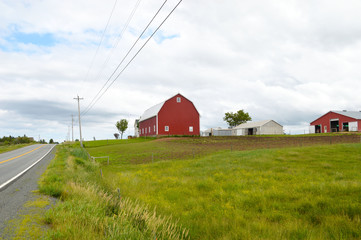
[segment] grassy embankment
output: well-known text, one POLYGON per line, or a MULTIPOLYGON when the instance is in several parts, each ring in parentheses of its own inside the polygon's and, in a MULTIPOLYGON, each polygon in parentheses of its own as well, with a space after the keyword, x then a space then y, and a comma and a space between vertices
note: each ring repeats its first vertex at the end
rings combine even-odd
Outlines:
POLYGON ((125 197, 120 198, 117 191, 111 191, 104 187, 102 178, 99 173, 99 165, 87 160, 87 154, 77 145, 59 145, 57 150, 56 157, 49 166, 46 172, 40 182, 40 192, 59 198, 61 200, 51 210, 47 212, 44 222, 52 227, 46 234, 45 238, 56 239, 152 239, 186 239, 186 232, 168 217, 161 217, 155 211, 150 209, 143 204, 125 197))
POLYGON ((119 187, 121 195, 156 209, 160 214, 178 219, 180 224, 188 229, 190 239, 361 239, 361 144, 330 144, 338 141, 327 136, 326 141, 314 142, 302 139, 301 143, 292 144, 292 138, 268 138, 266 143, 258 138, 233 138, 229 140, 224 138, 159 140, 125 144, 96 146, 96 142, 85 143, 90 154, 94 156, 110 155, 110 166, 106 165, 106 160, 101 160, 100 166, 104 175, 102 180, 104 189, 114 191, 119 187), (290 145, 308 146, 301 147, 240 151, 233 150, 244 149, 245 144, 249 148, 256 148, 258 143, 260 147, 286 147, 290 145), (271 141, 277 141, 276 145, 271 141))

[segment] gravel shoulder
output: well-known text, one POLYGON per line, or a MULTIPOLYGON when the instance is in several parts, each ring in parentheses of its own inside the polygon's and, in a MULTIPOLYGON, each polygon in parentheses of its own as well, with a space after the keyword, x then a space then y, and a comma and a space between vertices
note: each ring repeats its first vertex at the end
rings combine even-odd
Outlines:
POLYGON ((56 148, 53 148, 53 150, 39 162, 29 170, 23 175, 0 192, 0 239, 11 239, 8 230, 9 221, 20 217, 25 204, 29 201, 34 200, 34 193, 38 188, 38 182, 41 175, 43 174, 51 160, 53 159, 55 154, 56 148))

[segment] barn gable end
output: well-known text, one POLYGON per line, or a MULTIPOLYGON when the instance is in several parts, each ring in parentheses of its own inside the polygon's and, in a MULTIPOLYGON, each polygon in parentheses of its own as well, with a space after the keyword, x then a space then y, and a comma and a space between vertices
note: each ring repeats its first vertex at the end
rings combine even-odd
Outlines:
POLYGON ((140 136, 148 136, 171 135, 199 135, 200 133, 199 114, 193 103, 182 95, 178 94, 171 98, 146 110, 142 116, 139 122, 140 127, 140 136))

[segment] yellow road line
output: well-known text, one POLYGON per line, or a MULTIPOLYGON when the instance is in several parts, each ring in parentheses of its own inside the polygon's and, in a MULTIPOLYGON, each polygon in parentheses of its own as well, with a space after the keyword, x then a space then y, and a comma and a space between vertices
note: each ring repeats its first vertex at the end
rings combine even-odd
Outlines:
POLYGON ((46 146, 44 145, 41 146, 36 148, 30 151, 15 157, 5 160, 1 162, 0 163, 1 164, 15 159, 21 157, 34 151, 40 148, 46 146))

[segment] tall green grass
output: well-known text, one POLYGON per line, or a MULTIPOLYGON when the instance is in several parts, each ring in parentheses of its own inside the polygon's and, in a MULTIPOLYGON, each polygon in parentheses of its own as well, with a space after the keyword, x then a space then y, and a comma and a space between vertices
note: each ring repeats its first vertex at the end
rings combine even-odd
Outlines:
POLYGON ((58 198, 62 200, 57 203, 55 207, 48 211, 44 221, 52 227, 47 233, 46 237, 52 239, 162 239, 188 239, 188 231, 175 222, 169 217, 162 217, 155 210, 150 208, 143 204, 125 197, 120 197, 117 191, 109 191, 104 187, 99 166, 91 161, 89 161, 85 152, 77 146, 65 145, 57 146, 57 154, 39 183, 41 192, 58 198))
POLYGON ((182 225, 189 229, 190 239, 361 239, 361 144, 342 144, 337 145, 296 148, 244 151, 216 153, 208 156, 180 161, 166 161, 139 165, 127 164, 115 164, 103 167, 105 185, 107 189, 120 188, 121 195, 155 208, 163 215, 173 216, 182 225))

